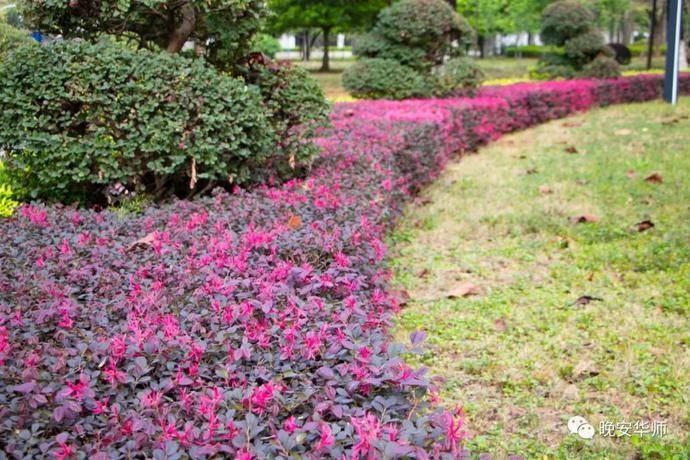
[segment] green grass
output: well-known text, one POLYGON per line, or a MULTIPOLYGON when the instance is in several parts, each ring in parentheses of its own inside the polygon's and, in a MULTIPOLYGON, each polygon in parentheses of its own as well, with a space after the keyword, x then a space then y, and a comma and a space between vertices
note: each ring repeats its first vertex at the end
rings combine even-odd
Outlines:
POLYGON ((518 453, 526 458, 605 459, 633 458, 684 459, 690 454, 690 142, 690 103, 686 99, 675 109, 660 102, 603 109, 509 136, 453 164, 418 201, 432 203, 411 208, 392 237, 395 283, 412 296, 399 320, 396 335, 403 341, 412 330, 427 330, 430 349, 418 361, 446 379, 441 389, 442 400, 451 407, 459 403, 466 408, 471 439, 466 446, 474 452, 488 452, 499 458, 518 453), (625 422, 657 419, 668 422, 668 435, 662 438, 647 435, 609 439, 598 435, 600 421, 625 422), (567 420, 576 414, 585 417, 598 429, 596 437, 588 441, 567 433, 567 420), (448 293, 465 282, 478 286, 479 296, 449 299, 448 293), (598 222, 573 225, 569 218, 585 214, 596 215, 598 222), (573 306, 574 301, 585 294, 604 299, 587 305, 573 306), (655 228, 639 234, 634 224, 649 219, 655 228), (643 179, 654 171, 663 175, 663 184, 652 184, 643 179), (565 153, 568 146, 576 147, 578 154, 565 153))

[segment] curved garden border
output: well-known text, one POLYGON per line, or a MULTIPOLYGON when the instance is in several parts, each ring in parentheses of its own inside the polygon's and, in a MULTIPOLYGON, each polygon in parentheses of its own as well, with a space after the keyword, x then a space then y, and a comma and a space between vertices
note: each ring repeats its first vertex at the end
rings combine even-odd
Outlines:
MULTIPOLYGON (((124 217, 116 214, 27 204, 13 218, 0 221, 0 443, 9 455, 101 458, 122 457, 144 451, 155 457, 231 455, 237 458, 286 458, 291 454, 338 458, 414 456, 418 458, 457 458, 462 434, 461 414, 433 408, 433 399, 422 395, 429 384, 422 371, 411 369, 401 360, 402 347, 390 343, 389 327, 399 303, 389 289, 383 238, 410 195, 436 177, 450 158, 516 130, 598 106, 659 98, 662 81, 657 75, 603 81, 571 81, 484 88, 476 99, 427 100, 395 102, 369 101, 336 105, 332 114, 333 128, 317 142, 324 148, 308 179, 250 191, 237 190, 192 202, 181 201, 124 217)), ((682 76, 681 91, 690 94, 690 75, 682 76)), ((424 338, 415 333, 413 345, 424 338)))

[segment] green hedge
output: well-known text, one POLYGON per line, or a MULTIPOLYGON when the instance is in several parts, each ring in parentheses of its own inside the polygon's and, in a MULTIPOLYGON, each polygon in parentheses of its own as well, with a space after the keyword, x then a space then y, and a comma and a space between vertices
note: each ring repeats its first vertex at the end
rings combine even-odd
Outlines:
POLYGON ((29 45, 36 42, 29 36, 28 32, 14 27, 6 23, 0 22, 0 61, 4 60, 7 54, 12 51, 23 45, 29 45))
POLYGON ((504 54, 508 57, 538 58, 541 58, 543 55, 554 52, 561 52, 564 50, 560 48, 548 46, 530 45, 525 45, 523 46, 517 46, 507 47, 504 54))
POLYGON ((32 197, 65 201, 91 201, 109 186, 119 183, 128 189, 161 195, 173 192, 185 193, 214 182, 227 184, 251 181, 255 170, 272 159, 276 140, 258 90, 248 86, 241 80, 223 75, 200 60, 191 60, 167 53, 135 52, 108 43, 63 42, 51 45, 19 48, 0 64, 0 146, 6 150, 5 166, 15 191, 32 197))

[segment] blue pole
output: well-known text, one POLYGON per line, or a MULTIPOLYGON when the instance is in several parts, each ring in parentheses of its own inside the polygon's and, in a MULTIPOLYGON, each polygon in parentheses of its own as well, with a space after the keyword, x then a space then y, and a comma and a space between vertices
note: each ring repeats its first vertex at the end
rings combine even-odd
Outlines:
POLYGON ((682 0, 668 0, 668 7, 667 48, 666 61, 666 68, 664 88, 664 100, 672 104, 677 104, 680 60, 680 38, 682 23, 682 0))

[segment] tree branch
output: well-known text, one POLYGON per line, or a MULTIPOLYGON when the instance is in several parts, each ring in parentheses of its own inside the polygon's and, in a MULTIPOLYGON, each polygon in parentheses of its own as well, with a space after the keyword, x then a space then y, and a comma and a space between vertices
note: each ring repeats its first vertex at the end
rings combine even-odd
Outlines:
POLYGON ((181 14, 181 23, 174 28, 170 35, 168 42, 167 51, 171 53, 177 53, 181 51, 185 43, 195 30, 196 22, 196 14, 193 6, 188 0, 180 5, 179 9, 181 14))

